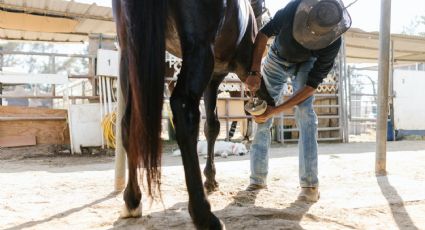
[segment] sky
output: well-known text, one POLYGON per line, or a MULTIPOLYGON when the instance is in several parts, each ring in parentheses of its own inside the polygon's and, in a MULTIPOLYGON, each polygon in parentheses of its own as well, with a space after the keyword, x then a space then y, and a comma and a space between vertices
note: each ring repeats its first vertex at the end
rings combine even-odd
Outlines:
MULTIPOLYGON (((379 31, 380 5, 381 0, 359 0, 348 9, 353 21, 352 26, 354 28, 359 28, 366 31, 379 31)), ((425 0, 392 0, 392 10, 391 33, 399 33, 403 32, 403 27, 411 24, 412 20, 421 15, 425 17, 425 0)), ((290 0, 266 0, 266 5, 273 14, 278 10, 286 5, 290 0)), ((111 0, 74 0, 77 2, 93 3, 94 2, 98 5, 107 6, 111 6, 111 0)), ((342 0, 346 6, 354 0, 342 0)), ((419 30, 425 33, 425 26, 422 26, 419 30)))
MULTIPOLYGON (((352 19, 352 28, 359 28, 366 31, 379 31, 380 15, 380 4, 381 0, 359 0, 348 9, 352 19)), ((399 33, 403 32, 403 27, 410 25, 411 21, 420 15, 425 16, 425 0, 392 0, 391 3, 391 33, 399 33)), ((284 7, 289 0, 266 0, 266 5, 270 10, 273 13, 279 9, 284 7)), ((355 0, 342 0, 346 6, 355 0)), ((425 32, 425 28, 421 28, 423 33, 425 32)))

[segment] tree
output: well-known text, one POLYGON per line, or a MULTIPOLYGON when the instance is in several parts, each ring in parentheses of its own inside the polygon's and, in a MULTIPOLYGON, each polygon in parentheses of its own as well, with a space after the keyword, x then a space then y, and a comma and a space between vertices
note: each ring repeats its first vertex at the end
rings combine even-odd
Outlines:
MULTIPOLYGON (((58 57, 35 55, 6 55, 3 56, 3 67, 12 67, 18 71, 31 74, 59 73, 66 74, 70 73, 73 74, 88 74, 88 60, 83 58, 65 57, 58 57), (54 69, 53 67, 54 62, 54 69)), ((6 53, 12 51, 34 52, 41 53, 68 53, 64 51, 67 45, 48 43, 28 43, 8 42, 1 45, 1 49, 6 53)), ((46 84, 39 84, 35 85, 23 85, 32 94, 50 94, 52 90, 52 85, 46 84)), ((87 53, 87 47, 82 46, 80 52, 87 53)), ((5 91, 14 91, 15 86, 11 86, 5 91)), ((76 52, 68 47, 69 51, 76 52)), ((43 100, 39 100, 43 106, 43 100)))
POLYGON ((409 25, 403 27, 403 34, 425 36, 425 16, 417 16, 413 19, 412 19, 409 25))
MULTIPOLYGON (((88 72, 88 60, 81 58, 55 57, 55 69, 52 71, 51 64, 52 61, 50 57, 46 56, 32 55, 5 55, 4 60, 3 67, 21 67, 23 72, 30 73, 68 73, 83 74, 88 72)), ((9 42, 1 46, 4 51, 21 51, 45 53, 54 53, 61 49, 60 45, 49 43, 22 43, 9 42)))

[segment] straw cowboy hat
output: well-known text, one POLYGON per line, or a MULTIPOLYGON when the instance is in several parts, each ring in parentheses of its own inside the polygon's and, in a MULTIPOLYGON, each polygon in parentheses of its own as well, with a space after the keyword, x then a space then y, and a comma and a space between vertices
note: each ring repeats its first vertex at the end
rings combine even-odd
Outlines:
POLYGON ((351 27, 351 17, 341 1, 342 0, 302 0, 298 7, 294 17, 293 28, 293 35, 296 41, 304 47, 308 49, 315 50, 325 48, 337 39, 351 27))

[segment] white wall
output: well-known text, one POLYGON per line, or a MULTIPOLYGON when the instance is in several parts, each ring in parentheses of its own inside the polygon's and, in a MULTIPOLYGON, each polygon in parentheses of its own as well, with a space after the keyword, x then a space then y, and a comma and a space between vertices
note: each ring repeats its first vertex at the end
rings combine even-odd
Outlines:
POLYGON ((102 145, 102 132, 101 127, 100 108, 100 104, 96 103, 88 104, 70 105, 69 109, 70 119, 70 127, 72 142, 72 147, 75 153, 81 153, 80 146, 86 147, 87 146, 93 147, 102 145))
POLYGON ((394 107, 395 129, 412 130, 425 130, 425 71, 394 70, 394 92, 395 90, 394 107))

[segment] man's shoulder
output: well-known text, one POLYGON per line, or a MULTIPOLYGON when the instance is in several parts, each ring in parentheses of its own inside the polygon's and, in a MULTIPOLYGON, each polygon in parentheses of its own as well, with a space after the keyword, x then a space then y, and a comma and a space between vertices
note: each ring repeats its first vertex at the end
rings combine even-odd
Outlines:
POLYGON ((287 8, 292 10, 296 10, 298 6, 301 2, 303 0, 292 0, 283 8, 287 8))
POLYGON ((337 48, 341 48, 340 47, 342 44, 342 38, 341 36, 339 37, 328 46, 330 47, 337 48))
POLYGON ((273 18, 277 18, 281 19, 286 18, 289 16, 294 14, 297 8, 301 1, 302 0, 291 0, 288 4, 276 12, 275 17, 273 18))
POLYGON ((295 8, 299 5, 302 0, 292 0, 290 1, 282 8, 277 12, 282 11, 293 8, 295 7, 295 8))

